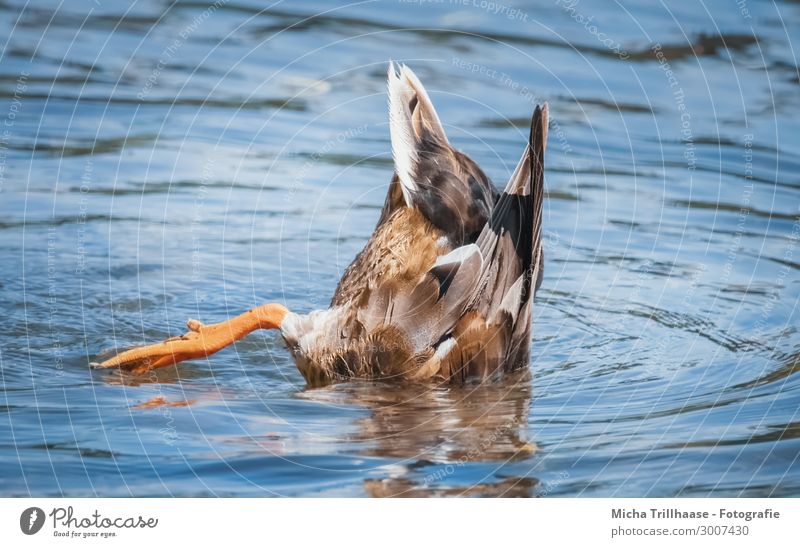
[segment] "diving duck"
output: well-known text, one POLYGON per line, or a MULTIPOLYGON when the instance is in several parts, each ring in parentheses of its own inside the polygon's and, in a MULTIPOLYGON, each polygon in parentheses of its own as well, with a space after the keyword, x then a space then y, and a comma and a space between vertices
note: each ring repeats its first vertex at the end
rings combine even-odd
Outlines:
POLYGON ((225 322, 207 325, 189 319, 187 333, 159 343, 127 350, 101 363, 91 363, 94 368, 120 367, 137 373, 211 355, 257 329, 278 329, 305 380, 312 386, 356 378, 418 381, 431 379, 455 383, 490 377, 527 366, 530 352, 533 297, 543 277, 542 218, 544 155, 548 129, 548 105, 535 107, 527 145, 516 168, 502 193, 497 191, 477 164, 449 144, 444 128, 424 87, 409 67, 390 63, 388 81, 391 146, 395 169, 375 232, 342 276, 328 309, 296 314, 277 302, 261 305, 225 322))

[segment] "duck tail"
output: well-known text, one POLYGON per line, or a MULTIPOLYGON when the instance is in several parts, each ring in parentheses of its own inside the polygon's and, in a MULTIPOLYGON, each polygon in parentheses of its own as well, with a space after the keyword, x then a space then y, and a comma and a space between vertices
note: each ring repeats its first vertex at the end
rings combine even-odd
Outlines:
POLYGON ((528 142, 523 155, 494 208, 490 219, 477 242, 484 257, 491 256, 499 240, 505 236, 509 237, 518 257, 522 264, 523 271, 530 272, 538 270, 536 289, 541 282, 542 266, 542 213, 544 181, 544 156, 548 130, 549 109, 546 103, 541 106, 537 106, 533 114, 528 142))

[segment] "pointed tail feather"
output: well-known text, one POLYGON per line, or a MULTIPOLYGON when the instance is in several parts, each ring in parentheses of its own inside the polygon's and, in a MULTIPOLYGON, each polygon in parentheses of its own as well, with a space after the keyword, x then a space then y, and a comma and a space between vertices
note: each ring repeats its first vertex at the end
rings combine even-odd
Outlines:
POLYGON ((532 294, 540 284, 543 271, 543 254, 541 242, 542 209, 544 177, 544 154, 546 146, 548 117, 548 107, 545 105, 534 109, 528 143, 520 161, 505 188, 477 242, 484 260, 482 287, 474 302, 474 308, 483 312, 489 321, 501 311, 508 311, 516 324, 520 318, 522 324, 514 326, 526 331, 530 321, 530 304, 532 294))

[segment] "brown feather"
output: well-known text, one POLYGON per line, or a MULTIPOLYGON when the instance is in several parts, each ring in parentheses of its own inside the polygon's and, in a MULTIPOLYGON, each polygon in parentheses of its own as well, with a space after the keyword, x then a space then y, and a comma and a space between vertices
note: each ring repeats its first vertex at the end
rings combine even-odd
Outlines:
POLYGON ((282 330, 304 376, 312 385, 356 377, 383 379, 425 380, 433 378, 460 383, 472 378, 487 378, 522 367, 528 362, 533 294, 542 280, 541 224, 543 191, 543 162, 547 128, 547 108, 535 109, 529 142, 518 166, 502 194, 473 190, 477 165, 450 148, 446 140, 437 137, 435 146, 426 143, 426 132, 437 127, 438 118, 423 111, 432 108, 428 101, 416 102, 412 99, 408 111, 412 117, 413 134, 419 136, 413 168, 437 171, 444 162, 447 173, 402 186, 396 174, 392 180, 378 224, 368 243, 342 275, 328 310, 291 319, 282 330), (476 231, 470 246, 464 229, 476 231), (440 201, 452 195, 455 209, 440 201), (437 168, 430 167, 431 154, 438 155, 437 168), (491 206, 491 211, 484 215, 481 208, 491 206), (458 221, 445 220, 462 214, 458 221), (433 214, 447 210, 443 217, 433 214))

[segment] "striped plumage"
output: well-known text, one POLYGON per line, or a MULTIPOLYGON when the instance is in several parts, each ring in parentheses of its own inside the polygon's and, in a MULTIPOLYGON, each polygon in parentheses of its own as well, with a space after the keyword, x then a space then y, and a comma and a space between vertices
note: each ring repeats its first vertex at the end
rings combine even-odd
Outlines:
POLYGON ((191 332, 181 338, 123 353, 99 366, 130 367, 143 370, 213 353, 255 328, 278 328, 304 377, 311 385, 356 378, 461 381, 471 378, 484 378, 528 364, 533 296, 543 277, 541 234, 544 152, 547 138, 548 106, 535 108, 528 143, 519 164, 502 193, 496 191, 481 169, 468 157, 452 148, 427 93, 410 68, 389 66, 390 125, 395 171, 378 224, 368 243, 344 273, 328 309, 304 314, 291 313, 280 305, 269 304, 217 325, 190 324, 191 332))

